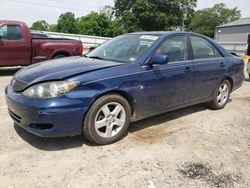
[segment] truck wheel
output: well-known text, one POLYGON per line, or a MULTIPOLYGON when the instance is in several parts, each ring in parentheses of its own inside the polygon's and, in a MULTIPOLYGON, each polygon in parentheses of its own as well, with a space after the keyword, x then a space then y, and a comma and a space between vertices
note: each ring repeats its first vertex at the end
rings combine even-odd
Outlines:
POLYGON ((55 59, 62 58, 66 57, 66 56, 62 54, 57 54, 59 55, 56 55, 52 58, 55 59))
POLYGON ((229 99, 230 94, 231 90, 231 85, 229 81, 227 80, 225 80, 221 83, 220 83, 215 92, 213 96, 213 100, 209 103, 208 104, 211 109, 216 110, 221 109, 225 107, 229 99))
POLYGON ((114 142, 122 138, 126 132, 130 123, 131 113, 129 104, 126 99, 118 95, 113 94, 107 95, 100 98, 96 101, 94 103, 90 108, 85 118, 83 129, 83 133, 85 137, 91 142, 95 144, 102 145, 109 144, 114 142))

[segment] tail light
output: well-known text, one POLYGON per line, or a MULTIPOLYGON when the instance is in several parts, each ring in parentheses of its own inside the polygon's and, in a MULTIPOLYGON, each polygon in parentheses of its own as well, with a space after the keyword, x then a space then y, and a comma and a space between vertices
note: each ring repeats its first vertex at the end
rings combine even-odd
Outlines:
POLYGON ((79 53, 82 54, 83 54, 83 49, 84 51, 82 44, 79 49, 79 53))

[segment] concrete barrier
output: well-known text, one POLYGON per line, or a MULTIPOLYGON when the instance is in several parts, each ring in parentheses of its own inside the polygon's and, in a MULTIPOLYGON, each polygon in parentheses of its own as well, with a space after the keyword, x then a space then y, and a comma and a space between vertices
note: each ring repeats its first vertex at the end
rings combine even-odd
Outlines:
POLYGON ((112 39, 111 38, 105 37, 94 36, 86 35, 75 34, 61 33, 54 32, 42 31, 34 31, 37 32, 41 32, 47 34, 51 37, 54 38, 65 38, 78 40, 82 41, 83 46, 84 48, 84 52, 87 52, 91 46, 97 46, 108 40, 112 39))

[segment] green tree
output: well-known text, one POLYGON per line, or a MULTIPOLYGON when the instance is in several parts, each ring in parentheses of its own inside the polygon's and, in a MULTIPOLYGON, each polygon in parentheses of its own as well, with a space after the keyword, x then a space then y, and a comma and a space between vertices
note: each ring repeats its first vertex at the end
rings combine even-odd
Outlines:
POLYGON ((105 36, 112 37, 114 37, 125 33, 126 31, 121 28, 118 20, 117 20, 115 16, 115 12, 114 7, 110 6, 105 6, 101 11, 101 13, 104 13, 109 19, 109 23, 108 27, 107 27, 105 32, 105 36))
POLYGON ((115 14, 114 9, 112 6, 107 5, 105 6, 104 6, 100 12, 101 13, 107 14, 106 15, 106 17, 107 15, 110 20, 114 20, 115 16, 114 18, 114 12, 115 14))
POLYGON ((203 34, 213 38, 216 26, 230 22, 239 19, 241 16, 240 12, 241 11, 236 8, 231 9, 227 8, 225 4, 221 3, 222 4, 217 4, 213 7, 200 10, 195 11, 194 13, 189 26, 189 30, 203 34))
POLYGON ((197 0, 167 0, 169 1, 161 0, 115 0, 115 15, 117 19, 120 23, 121 27, 128 32, 136 31, 140 31, 165 30, 173 30, 181 27, 183 18, 185 13, 188 19, 196 6, 197 0))
POLYGON ((78 19, 78 25, 77 23, 78 30, 80 34, 93 35, 102 36, 106 36, 106 30, 108 27, 111 21, 107 15, 103 13, 91 12, 91 13, 78 19))
POLYGON ((117 21, 113 19, 113 11, 111 7, 107 7, 100 12, 101 13, 93 12, 92 12, 89 14, 80 18, 78 18, 77 23, 77 30, 78 30, 80 34, 91 35, 109 37, 113 37, 123 33, 119 27, 119 25, 117 21))
POLYGON ((75 34, 78 33, 77 28, 77 19, 76 21, 75 16, 74 14, 70 12, 66 12, 66 13, 61 14, 57 22, 57 32, 71 33, 75 34))
POLYGON ((49 27, 49 24, 44 20, 39 20, 41 21, 37 21, 33 23, 30 29, 34 30, 47 31, 48 31, 49 27))
POLYGON ((181 15, 184 28, 181 29, 186 30, 189 26, 191 22, 191 20, 195 11, 194 9, 196 6, 197 1, 184 0, 180 2, 181 6, 181 15))
POLYGON ((53 32, 57 32, 57 24, 52 24, 50 26, 49 24, 49 28, 48 31, 53 32))
POLYGON ((126 33, 126 30, 125 30, 120 27, 120 23, 116 20, 112 20, 114 21, 111 21, 109 25, 106 29, 105 36, 108 37, 113 37, 126 33))
POLYGON ((241 17, 241 11, 236 8, 238 7, 236 7, 232 9, 227 8, 225 4, 223 3, 218 4, 214 5, 213 9, 217 16, 219 20, 220 24, 222 24, 237 20, 238 19, 241 17))

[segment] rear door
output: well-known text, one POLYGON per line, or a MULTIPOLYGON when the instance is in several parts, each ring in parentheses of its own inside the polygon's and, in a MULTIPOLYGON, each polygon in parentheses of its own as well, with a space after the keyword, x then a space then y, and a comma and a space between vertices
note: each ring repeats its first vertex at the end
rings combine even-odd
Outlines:
POLYGON ((31 55, 31 42, 29 38, 25 35, 25 31, 24 28, 17 24, 4 24, 0 26, 0 66, 7 66, 22 65, 26 65, 30 63, 31 55))
POLYGON ((193 63, 194 71, 194 76, 192 92, 191 97, 191 101, 203 100, 211 96, 218 85, 218 83, 221 80, 228 65, 226 58, 224 58, 217 48, 213 45, 210 41, 203 37, 194 35, 189 35, 192 48, 193 63))

